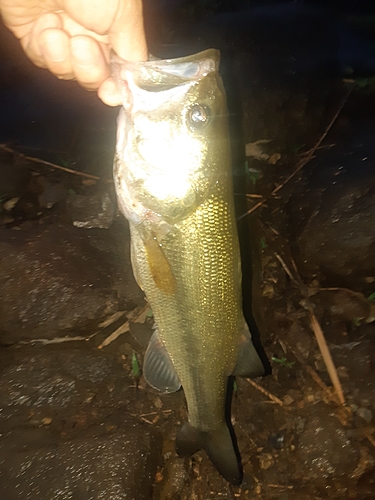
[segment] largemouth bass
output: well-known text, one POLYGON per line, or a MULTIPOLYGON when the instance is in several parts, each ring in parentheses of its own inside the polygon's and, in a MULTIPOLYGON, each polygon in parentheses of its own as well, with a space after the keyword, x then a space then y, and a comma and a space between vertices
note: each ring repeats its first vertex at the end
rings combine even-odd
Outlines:
POLYGON ((188 421, 176 435, 177 454, 187 456, 201 449, 205 449, 216 468, 231 483, 238 484, 241 480, 241 468, 225 417, 225 405, 229 375, 257 376, 263 374, 264 368, 254 348, 242 310, 240 258, 231 180, 231 161, 225 92, 218 73, 219 52, 211 49, 192 56, 171 60, 156 60, 143 63, 128 63, 115 58, 113 62, 113 72, 124 97, 124 105, 119 115, 114 173, 115 184, 120 208, 129 222, 131 234, 131 256, 134 275, 151 306, 155 322, 155 331, 146 351, 143 372, 150 385, 165 392, 171 392, 183 387, 188 407, 188 421))

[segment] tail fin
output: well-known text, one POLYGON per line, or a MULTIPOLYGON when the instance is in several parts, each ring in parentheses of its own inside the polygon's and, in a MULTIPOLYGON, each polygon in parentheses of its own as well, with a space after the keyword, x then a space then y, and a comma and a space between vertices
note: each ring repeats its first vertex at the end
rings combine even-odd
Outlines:
POLYGON ((176 439, 176 449, 179 456, 189 456, 201 449, 206 451, 210 459, 221 475, 231 484, 238 485, 242 483, 242 469, 240 461, 235 451, 232 437, 228 427, 225 424, 218 429, 212 432, 207 432, 199 431, 188 423, 179 430, 176 439))

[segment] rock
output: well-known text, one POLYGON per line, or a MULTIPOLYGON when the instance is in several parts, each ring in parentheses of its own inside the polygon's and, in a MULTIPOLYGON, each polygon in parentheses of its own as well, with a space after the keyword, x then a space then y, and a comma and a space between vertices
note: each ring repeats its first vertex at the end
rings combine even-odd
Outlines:
POLYGON ((74 348, 60 345, 39 347, 24 347, 20 350, 12 351, 14 357, 10 358, 10 352, 1 351, 2 375, 0 381, 0 398, 2 402, 0 416, 0 432, 5 432, 16 426, 33 424, 34 425, 48 424, 57 429, 68 427, 64 432, 69 433, 77 426, 81 428, 95 423, 101 416, 101 409, 107 406, 111 408, 121 408, 127 405, 129 400, 128 388, 133 382, 126 374, 121 363, 112 356, 106 355, 103 351, 74 348))
POLYGON ((356 412, 358 416, 362 418, 368 424, 370 424, 372 420, 373 416, 373 414, 371 410, 367 408, 358 408, 356 412))
POLYGON ((316 311, 325 311, 336 320, 347 322, 358 322, 364 320, 372 320, 373 308, 373 303, 370 301, 362 294, 345 288, 341 289, 323 290, 318 290, 308 298, 314 306, 316 311))
POLYGON ((44 180, 43 192, 39 195, 38 199, 40 206, 48 209, 52 208, 55 204, 60 202, 66 199, 69 193, 69 191, 63 182, 55 183, 51 183, 47 180, 44 180))
POLYGON ((345 429, 336 418, 330 416, 320 409, 319 414, 311 416, 307 419, 304 429, 299 436, 299 455, 304 467, 304 473, 311 479, 323 479, 344 475, 349 475, 356 469, 359 458, 359 452, 357 448, 352 445, 346 434, 345 429))
POLYGON ((162 443, 158 432, 126 413, 126 407, 136 413, 134 405, 135 392, 130 387, 132 382, 123 366, 124 361, 97 349, 90 349, 86 343, 80 348, 63 345, 41 346, 0 349, 2 373, 0 381, 0 398, 2 402, 0 416, 0 477, 0 497, 9 500, 24 498, 47 500, 58 498, 62 500, 99 498, 115 500, 125 498, 147 500, 151 498, 152 486, 159 460, 162 456, 162 443))
POLYGON ((60 443, 48 429, 15 429, 2 436, 0 444, 0 472, 3 478, 0 487, 0 498, 11 500, 22 498, 44 500, 58 499, 65 500, 77 499, 82 500, 102 499, 121 500, 125 498, 141 500, 149 500, 152 496, 152 487, 160 453, 160 440, 148 427, 127 417, 122 428, 110 433, 83 433, 75 439, 60 443))
POLYGON ((116 212, 116 206, 109 196, 107 192, 104 192, 89 196, 77 195, 79 194, 70 195, 67 201, 66 210, 68 215, 74 226, 84 228, 104 228, 108 229, 111 225, 114 219, 116 212))
POLYGON ((178 458, 174 457, 167 460, 164 468, 164 472, 165 480, 161 486, 160 493, 160 500, 164 500, 175 499, 181 498, 180 494, 184 487, 188 483, 189 475, 186 469, 185 460, 178 458))
POLYGON ((371 357, 373 353, 373 346, 370 339, 364 338, 359 341, 355 341, 350 343, 345 343, 338 345, 334 345, 330 344, 329 347, 336 366, 343 366, 347 369, 348 375, 352 381, 360 382, 367 375, 371 372, 371 357))
POLYGON ((76 335, 81 331, 92 331, 101 319, 117 311, 120 306, 133 308, 143 295, 134 281, 130 267, 128 234, 125 225, 116 226, 111 233, 100 234, 58 224, 32 226, 30 222, 30 227, 24 224, 17 231, 4 229, 1 233, 0 244, 0 257, 2 264, 0 270, 0 314, 2 321, 0 327, 0 339, 3 344, 12 344, 21 340, 40 338, 50 339, 57 336, 76 335))
POLYGON ((375 154, 373 139, 375 128, 375 119, 362 117, 362 122, 351 116, 351 126, 344 130, 339 130, 340 136, 331 150, 322 150, 315 161, 304 175, 304 179, 288 202, 287 207, 291 238, 295 240, 294 252, 299 270, 310 281, 315 277, 326 286, 350 288, 359 291, 368 290, 371 294, 373 285, 371 283, 375 274, 374 248, 375 244, 375 185, 372 159, 375 154))
POLYGON ((27 190, 28 185, 31 178, 31 172, 26 161, 10 152, 0 149, 0 168, 1 172, 0 183, 0 203, 10 199, 22 196, 27 190))
MULTIPOLYGON (((375 269, 373 254, 373 248, 375 244, 375 236, 373 230, 375 226, 375 203, 374 192, 369 190, 361 195, 354 193, 354 198, 358 196, 357 200, 347 200, 349 193, 342 192, 336 195, 329 188, 326 200, 336 198, 337 202, 329 207, 321 206, 319 211, 311 217, 299 240, 300 248, 307 265, 313 270, 319 271, 323 269, 331 275, 340 276, 340 281, 348 286, 358 286, 358 278, 362 277, 364 283, 366 277, 374 275, 375 269)), ((353 187, 348 184, 348 190, 352 191, 353 187)))

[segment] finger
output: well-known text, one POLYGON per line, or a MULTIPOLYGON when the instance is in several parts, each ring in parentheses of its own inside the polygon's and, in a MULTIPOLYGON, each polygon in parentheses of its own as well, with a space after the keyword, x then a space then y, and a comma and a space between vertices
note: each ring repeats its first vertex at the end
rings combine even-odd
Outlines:
POLYGON ((63 28, 71 37, 80 35, 84 35, 89 36, 97 41, 101 43, 108 43, 108 35, 102 35, 85 27, 87 25, 83 22, 81 24, 73 19, 65 12, 58 13, 61 20, 63 28))
POLYGON ((81 35, 70 38, 71 61, 75 77, 81 85, 90 90, 96 90, 105 79, 109 77, 110 71, 103 51, 98 43, 90 37, 81 35))
POLYGON ((111 28, 108 34, 109 42, 111 46, 119 56, 125 60, 132 61, 148 61, 148 53, 143 21, 142 0, 121 0, 119 4, 118 12, 111 28))
POLYGON ((69 36, 65 31, 58 29, 46 29, 39 35, 39 43, 42 56, 46 67, 57 76, 62 79, 70 79, 74 78, 74 74, 70 54, 69 36))
POLYGON ((62 28, 62 24, 58 15, 51 13, 42 15, 33 23, 28 23, 28 28, 21 37, 21 43, 28 57, 37 65, 41 67, 46 67, 46 63, 44 59, 44 55, 42 52, 40 44, 40 34, 47 29, 53 28, 60 29, 62 28))
POLYGON ((98 96, 106 105, 111 106, 117 106, 122 104, 121 96, 117 92, 117 88, 115 83, 112 78, 108 78, 101 84, 98 90, 98 96))

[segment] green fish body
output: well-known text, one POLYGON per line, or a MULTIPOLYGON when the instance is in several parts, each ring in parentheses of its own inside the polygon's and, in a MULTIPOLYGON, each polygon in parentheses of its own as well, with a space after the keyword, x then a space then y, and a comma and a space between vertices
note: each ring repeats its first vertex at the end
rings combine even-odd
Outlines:
POLYGON ((155 321, 155 331, 146 352, 143 373, 149 384, 165 392, 177 391, 182 384, 188 407, 188 421, 177 434, 176 443, 178 453, 184 457, 204 448, 220 473, 230 482, 237 484, 241 481, 241 469, 225 417, 226 390, 229 375, 257 376, 263 374, 263 366, 254 348, 242 310, 240 253, 236 225, 231 178, 231 161, 225 93, 218 72, 219 52, 211 49, 195 55, 179 59, 141 63, 127 63, 115 58, 113 65, 119 87, 124 93, 124 106, 119 115, 117 146, 114 170, 115 184, 120 207, 130 224, 132 265, 135 277, 150 303, 155 321))

